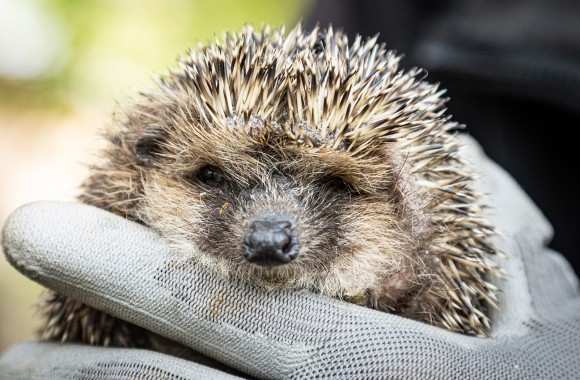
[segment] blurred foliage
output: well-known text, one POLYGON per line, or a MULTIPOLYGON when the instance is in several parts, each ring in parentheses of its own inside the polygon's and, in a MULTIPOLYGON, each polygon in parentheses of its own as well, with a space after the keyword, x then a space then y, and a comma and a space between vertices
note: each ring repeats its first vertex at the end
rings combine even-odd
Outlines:
POLYGON ((161 72, 171 65, 177 56, 198 43, 221 38, 223 31, 239 29, 243 24, 250 23, 258 27, 263 23, 293 26, 307 11, 310 0, 167 0, 162 2, 150 0, 28 0, 60 22, 66 36, 65 51, 61 52, 62 63, 58 70, 50 75, 29 80, 17 80, 0 77, 0 101, 6 106, 41 108, 66 107, 76 103, 103 103, 112 104, 112 100, 133 93, 132 88, 144 85, 154 73, 161 72))

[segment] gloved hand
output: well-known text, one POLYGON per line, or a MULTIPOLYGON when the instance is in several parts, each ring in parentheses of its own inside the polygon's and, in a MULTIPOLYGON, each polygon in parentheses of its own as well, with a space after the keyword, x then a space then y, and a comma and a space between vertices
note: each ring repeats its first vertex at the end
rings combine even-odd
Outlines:
MULTIPOLYGON (((486 193, 492 221, 503 234, 495 238, 496 245, 506 256, 497 260, 507 273, 497 284, 501 289, 498 311, 492 314, 492 336, 488 338, 469 337, 396 316, 302 291, 264 292, 247 284, 224 280, 178 255, 157 235, 147 228, 96 208, 72 203, 42 202, 26 205, 15 211, 6 223, 3 234, 3 245, 9 262, 28 277, 52 289, 180 343, 252 376, 277 379, 325 377, 346 378, 440 378, 444 379, 535 378, 576 379, 580 370, 580 294, 578 280, 567 263, 560 255, 544 247, 551 234, 551 228, 536 207, 507 174, 486 158, 470 139, 465 141, 472 146, 465 152, 482 176, 477 188, 486 193)), ((192 362, 145 350, 105 348, 42 342, 28 342, 11 347, 0 359, 0 379, 97 378, 229 378, 227 374, 192 362)))

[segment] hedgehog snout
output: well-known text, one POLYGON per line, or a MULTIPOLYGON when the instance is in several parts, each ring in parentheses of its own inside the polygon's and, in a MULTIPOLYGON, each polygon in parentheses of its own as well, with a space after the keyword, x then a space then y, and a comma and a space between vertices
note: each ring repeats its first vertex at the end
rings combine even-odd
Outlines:
POLYGON ((297 235, 290 221, 283 218, 283 220, 272 220, 272 218, 267 218, 263 219, 258 219, 251 222, 242 244, 242 251, 244 256, 247 261, 260 266, 267 267, 279 266, 290 262, 295 259, 299 251, 299 247, 297 235))

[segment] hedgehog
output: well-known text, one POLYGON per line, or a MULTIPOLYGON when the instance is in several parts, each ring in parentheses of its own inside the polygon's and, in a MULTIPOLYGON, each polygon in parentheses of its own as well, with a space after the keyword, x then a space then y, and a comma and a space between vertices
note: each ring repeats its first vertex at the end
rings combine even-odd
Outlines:
MULTIPOLYGON (((248 25, 238 32, 225 35, 224 39, 189 51, 177 64, 114 116, 112 125, 105 134, 109 144, 82 186, 79 202, 93 205, 145 225, 160 233, 183 257, 228 279, 248 282, 264 289, 305 289, 469 335, 486 336, 490 331, 489 309, 495 305, 497 289, 489 280, 502 272, 491 258, 496 252, 490 241, 496 229, 485 220, 481 194, 473 190, 474 174, 458 152, 461 146, 457 133, 462 126, 446 115, 444 90, 425 80, 426 72, 420 68, 400 69, 401 57, 374 38, 355 37, 351 45, 343 32, 317 27, 306 33, 299 24, 286 35, 284 28, 262 27, 259 31, 248 25)), ((49 290, 40 307, 47 319, 41 336, 46 339, 128 347, 146 347, 151 344, 146 331, 49 290)))

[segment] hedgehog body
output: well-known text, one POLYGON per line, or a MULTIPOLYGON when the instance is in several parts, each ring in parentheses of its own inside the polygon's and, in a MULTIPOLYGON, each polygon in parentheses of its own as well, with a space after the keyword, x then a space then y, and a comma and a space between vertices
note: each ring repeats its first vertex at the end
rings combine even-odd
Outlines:
MULTIPOLYGON (((493 304, 495 288, 484 277, 500 273, 488 256, 494 252, 489 240, 494 229, 485 221, 479 195, 472 190, 472 173, 458 154, 459 143, 455 133, 458 125, 445 114, 443 91, 425 80, 421 69, 400 70, 398 56, 373 39, 356 38, 350 46, 345 35, 330 29, 304 33, 298 25, 285 38, 283 30, 265 28, 258 32, 247 26, 240 33, 228 35, 220 42, 191 51, 151 89, 123 111, 108 134, 110 142, 103 159, 84 184, 81 200, 149 226, 162 234, 184 257, 228 277, 247 281, 265 289, 304 288, 471 335, 486 335, 489 331, 488 307, 493 304)), ((49 319, 44 336, 51 339, 78 340, 96 344, 137 345, 131 326, 120 321, 105 324, 110 330, 102 332, 95 321, 113 319, 67 298, 51 293, 42 306, 49 319)))

